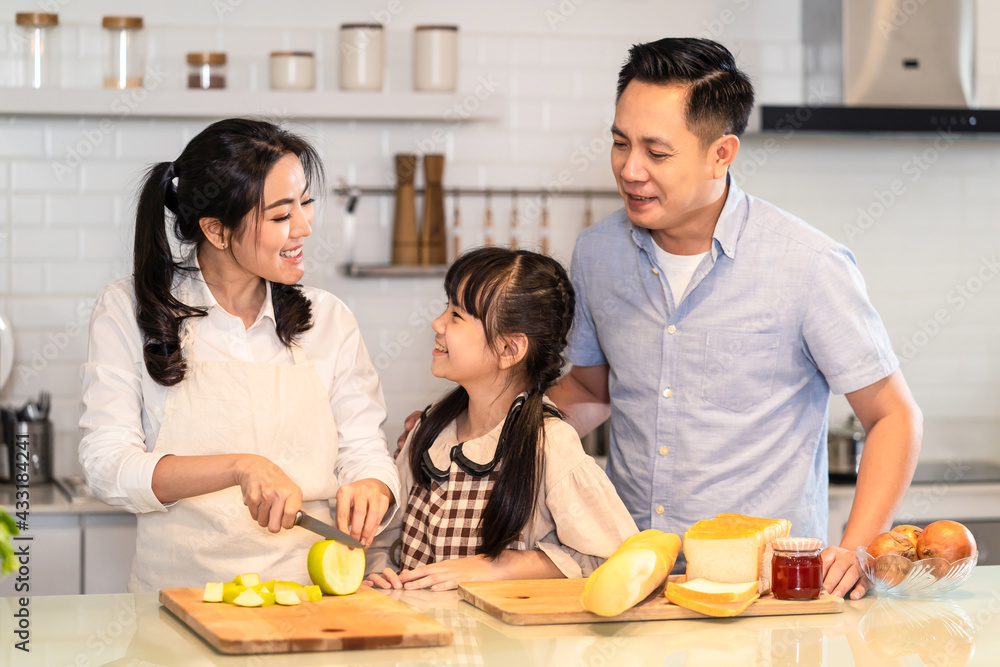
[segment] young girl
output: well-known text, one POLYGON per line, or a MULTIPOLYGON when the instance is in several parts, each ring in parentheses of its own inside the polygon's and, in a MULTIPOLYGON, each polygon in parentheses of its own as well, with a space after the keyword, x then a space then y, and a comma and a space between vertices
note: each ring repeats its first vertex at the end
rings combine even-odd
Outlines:
POLYGON ((629 536, 637 532, 636 525, 605 474, 583 450, 576 432, 543 395, 559 376, 574 311, 574 292, 565 271, 557 261, 537 253, 493 247, 467 252, 452 265, 444 281, 449 307, 431 324, 436 334, 431 371, 460 385, 423 413, 398 456, 404 510, 368 550, 367 584, 387 588, 447 590, 464 581, 587 576, 629 536))

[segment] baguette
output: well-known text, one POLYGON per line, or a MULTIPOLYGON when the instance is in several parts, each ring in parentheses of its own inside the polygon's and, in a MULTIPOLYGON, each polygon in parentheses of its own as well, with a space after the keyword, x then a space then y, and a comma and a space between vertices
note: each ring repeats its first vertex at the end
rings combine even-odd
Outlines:
POLYGON ((641 601, 664 582, 672 569, 681 548, 681 539, 675 534, 649 529, 627 538, 611 556, 588 577, 580 600, 584 608, 600 616, 615 616, 625 611, 641 601))

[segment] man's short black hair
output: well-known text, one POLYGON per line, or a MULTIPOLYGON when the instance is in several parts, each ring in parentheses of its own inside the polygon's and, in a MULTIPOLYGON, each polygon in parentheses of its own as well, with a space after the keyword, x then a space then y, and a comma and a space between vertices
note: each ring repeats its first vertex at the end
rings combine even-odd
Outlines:
POLYGON ((616 103, 632 80, 659 85, 681 85, 689 88, 686 112, 686 122, 689 129, 700 138, 705 146, 725 134, 741 135, 745 131, 754 100, 753 87, 748 77, 738 69, 730 51, 715 41, 697 38, 666 38, 657 41, 633 45, 626 62, 620 70, 617 88, 616 103))

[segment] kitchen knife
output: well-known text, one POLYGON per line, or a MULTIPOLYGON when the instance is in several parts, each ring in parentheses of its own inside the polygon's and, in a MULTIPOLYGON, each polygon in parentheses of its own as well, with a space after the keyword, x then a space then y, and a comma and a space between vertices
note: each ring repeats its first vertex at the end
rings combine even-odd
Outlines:
POLYGON ((296 513, 294 524, 316 533, 327 539, 334 540, 350 547, 364 549, 364 545, 358 540, 333 526, 318 520, 306 514, 301 510, 296 513))

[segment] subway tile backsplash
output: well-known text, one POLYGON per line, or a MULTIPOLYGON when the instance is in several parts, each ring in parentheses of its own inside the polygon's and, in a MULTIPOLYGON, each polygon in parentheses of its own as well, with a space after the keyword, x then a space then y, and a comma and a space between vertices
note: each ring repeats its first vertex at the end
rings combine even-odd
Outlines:
MULTIPOLYGON (((614 190, 608 157, 617 70, 632 43, 682 33, 713 37, 730 47, 755 81, 759 103, 795 103, 803 100, 799 0, 682 2, 645 0, 582 3, 517 0, 498 6, 440 0, 421 4, 286 2, 275 17, 275 4, 261 0, 227 3, 181 0, 132 10, 145 12, 149 65, 167 73, 164 88, 182 87, 186 51, 226 50, 230 89, 267 90, 266 54, 273 49, 315 50, 321 88, 336 90, 337 25, 367 19, 398 5, 387 27, 386 89, 396 93, 409 90, 412 25, 445 21, 460 24, 460 90, 468 93, 485 84, 503 100, 503 120, 455 122, 444 114, 439 122, 328 121, 290 124, 321 148, 330 179, 371 186, 391 186, 392 156, 398 152, 443 152, 447 155, 446 192, 449 187, 538 189, 567 174, 568 187, 614 190)), ((995 346, 1000 319, 1000 281, 994 256, 1000 249, 1000 189, 994 185, 1000 164, 1000 138, 964 138, 935 146, 934 138, 881 136, 787 137, 748 134, 733 172, 746 189, 805 219, 854 251, 926 418, 925 458, 1000 457, 1000 355, 995 346)), ((174 158, 205 121, 120 117, 110 111, 108 117, 0 117, 0 307, 15 329, 16 367, 0 401, 19 405, 42 389, 53 391, 57 437, 56 474, 79 472, 76 454, 80 364, 85 358, 89 308, 103 285, 130 272, 133 196, 149 164, 174 158)), ((353 309, 381 376, 390 413, 385 434, 393 447, 405 415, 428 404, 447 387, 429 374, 430 320, 442 306, 440 279, 350 279, 337 268, 346 261, 383 262, 389 258, 392 198, 367 197, 357 206, 354 243, 347 245, 343 203, 327 195, 307 247, 306 281, 335 293, 353 309)), ((60 8, 63 86, 81 88, 101 85, 101 15, 122 11, 114 0, 89 1, 60 8)), ((449 230, 464 248, 483 243, 487 204, 495 221, 491 234, 499 243, 510 240, 511 197, 453 199, 445 199, 449 230)), ((995 6, 980 6, 978 87, 981 104, 1000 106, 1000 81, 995 6)), ((548 205, 552 254, 567 263, 584 218, 585 200, 555 195, 548 205)), ((537 247, 541 237, 538 201, 519 197, 519 244, 537 247)), ((0 87, 13 79, 10 46, 0 39, 0 87)), ((20 2, 0 16, 0 31, 9 35, 15 11, 36 11, 34 3, 20 2)), ((619 206, 615 198, 594 197, 591 202, 595 222, 619 206)), ((843 420, 848 404, 841 396, 833 399, 831 420, 843 420)))

